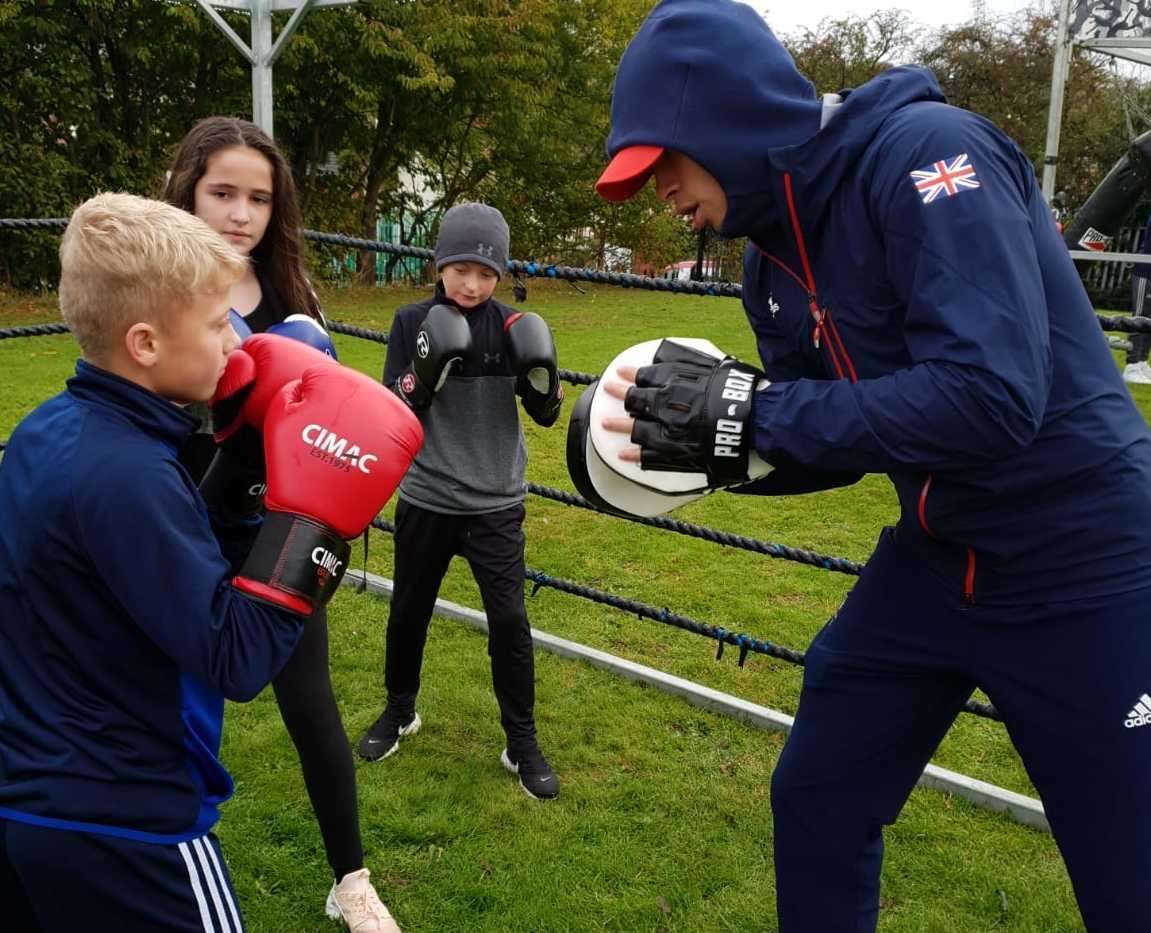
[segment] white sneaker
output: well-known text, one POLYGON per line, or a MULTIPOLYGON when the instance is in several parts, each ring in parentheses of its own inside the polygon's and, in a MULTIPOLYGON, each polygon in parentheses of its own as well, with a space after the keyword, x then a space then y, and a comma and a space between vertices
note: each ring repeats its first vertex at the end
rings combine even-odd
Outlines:
POLYGON ((338 883, 334 883, 327 900, 326 911, 328 917, 343 922, 352 933, 401 933, 401 929, 392 917, 371 883, 368 869, 364 868, 344 876, 338 883))
POLYGON ((1151 385, 1151 365, 1146 361, 1141 361, 1140 363, 1128 364, 1124 367, 1123 376, 1124 381, 1131 384, 1151 385))

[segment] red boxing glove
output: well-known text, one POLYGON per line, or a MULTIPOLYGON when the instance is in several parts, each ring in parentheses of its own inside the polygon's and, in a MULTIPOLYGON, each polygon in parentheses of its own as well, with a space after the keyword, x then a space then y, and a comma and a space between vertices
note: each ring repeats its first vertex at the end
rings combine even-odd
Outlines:
POLYGON ((261 334, 247 338, 242 347, 229 354, 226 369, 218 384, 211 403, 214 436, 219 449, 200 483, 200 490, 210 510, 242 515, 254 514, 261 508, 265 482, 265 468, 261 430, 267 406, 283 386, 299 377, 308 366, 334 362, 331 357, 295 339, 261 334))
POLYGON ((218 384, 211 402, 215 440, 220 443, 236 433, 244 423, 258 430, 262 429, 265 412, 272 400, 287 383, 300 378, 305 369, 319 364, 338 365, 330 356, 295 339, 271 334, 257 334, 245 340, 241 347, 229 354, 226 369, 218 384))
POLYGON ((423 430, 417 417, 392 392, 365 375, 342 366, 326 364, 307 368, 300 380, 286 385, 267 407, 263 420, 268 477, 265 524, 234 585, 243 592, 306 616, 330 599, 345 571, 351 549, 348 540, 360 535, 391 497, 423 443, 423 430))

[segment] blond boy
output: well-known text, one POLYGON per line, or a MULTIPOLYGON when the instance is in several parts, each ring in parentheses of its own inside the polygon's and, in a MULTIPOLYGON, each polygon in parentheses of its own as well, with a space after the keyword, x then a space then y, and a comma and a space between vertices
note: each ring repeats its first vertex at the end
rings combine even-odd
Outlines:
POLYGON ((229 323, 227 293, 247 262, 201 220, 170 205, 123 194, 101 194, 75 210, 61 245, 60 307, 83 352, 63 392, 39 406, 19 424, 0 464, 0 847, 0 896, 6 930, 241 930, 241 917, 213 828, 233 781, 217 759, 224 699, 249 700, 273 677, 292 651, 303 629, 299 616, 248 598, 229 586, 236 560, 248 551, 260 520, 213 517, 175 455, 197 422, 182 406, 210 399, 238 340, 229 323))

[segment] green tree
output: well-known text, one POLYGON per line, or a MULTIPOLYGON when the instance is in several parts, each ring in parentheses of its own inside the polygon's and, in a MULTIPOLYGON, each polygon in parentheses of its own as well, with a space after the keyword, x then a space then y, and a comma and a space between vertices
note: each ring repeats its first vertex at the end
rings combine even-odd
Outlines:
MULTIPOLYGON (((305 24, 278 73, 290 86, 280 124, 284 141, 293 149, 309 214, 322 192, 338 201, 344 225, 371 237, 378 215, 402 216, 406 232, 434 232, 435 216, 460 199, 483 198, 504 210, 512 224, 515 255, 550 253, 580 240, 579 231, 595 226, 593 180, 603 164, 602 143, 607 131, 611 78, 624 44, 650 5, 647 0, 582 0, 562 4, 554 0, 430 0, 418 4, 382 0, 317 17, 305 24), (337 155, 339 173, 325 177, 307 167, 323 165, 329 153, 337 155), (423 182, 414 191, 410 178, 423 182)), ((361 264, 365 276, 372 272, 370 255, 361 264)))
MULTIPOLYGON (((1005 131, 1041 170, 1044 153, 1053 58, 1054 20, 1049 17, 1030 12, 998 21, 978 20, 937 34, 920 49, 920 59, 934 70, 950 102, 984 115, 1005 131)), ((1081 203, 1121 155, 1129 139, 1123 107, 1124 83, 1108 68, 1104 59, 1076 48, 1066 84, 1058 179, 1060 188, 1067 190, 1071 204, 1081 203)))
MULTIPOLYGON (((238 58, 214 40, 214 28, 190 5, 140 0, 3 0, 0 4, 0 186, 0 212, 7 216, 60 216, 98 190, 154 191, 170 147, 182 136, 193 118, 212 112, 230 112, 244 105, 245 73, 238 58)), ((0 281, 31 288, 55 278, 55 235, 4 234, 0 260, 0 281)))
POLYGON ((813 82, 820 93, 858 86, 895 64, 905 62, 914 56, 914 50, 922 29, 909 20, 903 10, 880 10, 868 18, 854 16, 823 20, 813 29, 806 29, 782 38, 791 53, 799 70, 813 82))

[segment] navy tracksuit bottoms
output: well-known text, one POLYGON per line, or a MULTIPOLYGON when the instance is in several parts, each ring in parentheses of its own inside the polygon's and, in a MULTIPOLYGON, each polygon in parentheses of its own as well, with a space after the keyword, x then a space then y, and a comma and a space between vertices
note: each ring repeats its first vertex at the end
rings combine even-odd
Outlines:
POLYGON ((210 833, 185 842, 170 844, 147 843, 110 836, 43 827, 9 820, 0 820, 0 928, 7 933, 72 933, 79 930, 100 933, 243 933, 242 915, 216 837, 210 833))
POLYGON ((1151 590, 1145 589, 1104 599, 1002 608, 963 604, 888 528, 852 593, 809 648, 797 717, 771 782, 780 933, 867 933, 877 926, 883 824, 892 823, 945 733, 976 685, 994 702, 1038 792, 1067 867, 1089 933, 1137 933, 1151 930, 1151 714, 1151 632, 1151 590))

